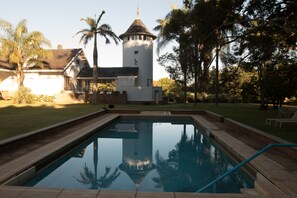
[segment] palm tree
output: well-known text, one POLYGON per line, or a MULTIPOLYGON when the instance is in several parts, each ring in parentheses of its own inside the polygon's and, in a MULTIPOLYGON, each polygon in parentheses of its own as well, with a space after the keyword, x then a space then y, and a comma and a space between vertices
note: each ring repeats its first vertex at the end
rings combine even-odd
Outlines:
POLYGON ((5 20, 0 19, 0 30, 2 30, 2 34, 0 34, 0 53, 1 57, 8 61, 11 65, 15 67, 18 81, 18 88, 23 87, 24 81, 24 70, 36 66, 43 66, 41 60, 50 56, 51 52, 42 48, 42 46, 50 46, 50 41, 44 37, 42 33, 38 31, 29 32, 26 23, 25 19, 21 20, 15 28, 11 23, 5 20))
POLYGON ((76 33, 77 36, 77 34, 81 34, 80 42, 82 42, 86 46, 90 40, 94 39, 93 60, 93 75, 94 93, 92 99, 92 104, 97 104, 97 81, 98 75, 97 71, 98 65, 98 60, 97 39, 97 35, 101 36, 105 38, 105 42, 106 44, 110 44, 110 38, 114 40, 115 44, 118 44, 120 40, 118 36, 113 32, 111 27, 109 26, 111 25, 105 24, 99 25, 101 19, 105 11, 102 11, 98 19, 94 18, 86 17, 88 18, 82 18, 81 20, 86 22, 89 27, 85 29, 83 29, 76 33))

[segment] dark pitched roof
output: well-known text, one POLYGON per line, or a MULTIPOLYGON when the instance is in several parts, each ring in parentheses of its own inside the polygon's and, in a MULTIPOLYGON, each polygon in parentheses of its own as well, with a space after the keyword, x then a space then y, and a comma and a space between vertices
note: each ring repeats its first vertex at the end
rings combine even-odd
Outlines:
POLYGON ((145 35, 153 37, 154 40, 157 37, 151 33, 140 19, 135 19, 131 26, 129 27, 127 31, 119 36, 119 38, 123 39, 125 36, 138 34, 139 35, 145 35))
POLYGON ((64 69, 69 63, 75 57, 83 50, 81 49, 53 49, 55 50, 51 50, 53 56, 44 60, 43 59, 44 68, 47 69, 64 69))
MULTIPOLYGON (((110 67, 106 68, 102 67, 99 67, 97 71, 98 71, 98 75, 99 79, 101 77, 108 78, 108 77, 112 78, 120 76, 137 76, 138 74, 138 68, 136 67, 110 67)), ((80 72, 77 77, 92 78, 93 74, 93 68, 89 67, 84 67, 80 72)))
POLYGON ((8 63, 8 61, 0 59, 0 68, 2 69, 13 70, 16 68, 14 66, 8 63))
MULTIPOLYGON (((63 70, 73 59, 75 57, 80 53, 82 52, 82 49, 51 49, 50 51, 52 52, 52 56, 46 59, 42 60, 43 64, 44 64, 43 69, 50 69, 59 70, 63 70)), ((13 70, 16 68, 14 67, 6 61, 4 60, 0 60, 0 68, 6 69, 13 70)), ((30 68, 31 69, 42 69, 42 68, 39 67, 38 66, 30 68)), ((89 64, 88 63, 86 59, 85 60, 84 58, 85 64, 89 64)))

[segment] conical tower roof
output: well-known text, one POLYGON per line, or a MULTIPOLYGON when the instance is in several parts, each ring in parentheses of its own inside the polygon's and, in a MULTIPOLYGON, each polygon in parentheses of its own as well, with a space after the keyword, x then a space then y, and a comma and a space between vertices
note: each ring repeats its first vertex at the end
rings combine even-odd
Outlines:
POLYGON ((157 37, 151 33, 144 24, 138 17, 137 20, 136 18, 130 27, 129 27, 127 31, 119 36, 120 39, 121 37, 122 41, 124 37, 131 35, 145 35, 150 36, 154 39, 157 37))
POLYGON ((149 172, 155 168, 155 165, 153 163, 149 166, 143 166, 141 170, 137 170, 136 168, 132 166, 132 167, 128 165, 128 164, 124 162, 125 163, 120 164, 119 168, 123 171, 127 173, 127 174, 133 182, 134 184, 139 185, 144 179, 149 172))

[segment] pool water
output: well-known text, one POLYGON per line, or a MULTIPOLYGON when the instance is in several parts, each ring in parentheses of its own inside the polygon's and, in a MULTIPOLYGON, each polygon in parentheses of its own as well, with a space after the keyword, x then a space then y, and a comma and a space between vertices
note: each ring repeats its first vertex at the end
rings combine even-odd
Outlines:
MULTIPOLYGON (((199 128, 193 124, 191 119, 180 118, 164 119, 148 118, 144 119, 134 118, 122 118, 117 120, 102 130, 97 132, 93 137, 85 141, 79 146, 28 181, 25 186, 56 188, 87 189, 96 189, 157 192, 194 192, 196 191, 220 175, 231 169, 234 163, 223 151, 220 147, 199 128)), ((205 191, 207 192, 222 193, 239 192, 241 188, 249 188, 253 187, 253 179, 242 171, 237 171, 205 191)))

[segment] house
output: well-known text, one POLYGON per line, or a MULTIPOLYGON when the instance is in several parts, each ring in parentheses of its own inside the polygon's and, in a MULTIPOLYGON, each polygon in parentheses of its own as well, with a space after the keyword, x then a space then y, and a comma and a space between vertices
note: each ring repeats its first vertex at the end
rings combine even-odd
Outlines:
MULTIPOLYGON (((83 67, 89 67, 89 63, 86 59, 82 49, 57 49, 55 50, 51 50, 52 54, 50 58, 43 60, 43 67, 31 67, 25 70, 24 71, 25 78, 24 81, 24 86, 30 88, 32 93, 38 95, 53 95, 61 93, 64 90, 68 90, 79 91, 79 89, 76 77, 83 67)), ((7 61, 0 60, 0 91, 4 98, 9 98, 16 91, 18 86, 17 82, 17 78, 15 72, 15 68, 8 64, 7 61)))
MULTIPOLYGON (((153 41, 156 37, 147 29, 141 20, 137 17, 125 33, 121 34, 119 38, 123 40, 123 67, 98 67, 98 82, 104 83, 109 82, 115 82, 117 92, 124 93, 128 98, 124 101, 136 103, 159 103, 162 99, 162 91, 161 87, 153 87, 153 41)), ((44 68, 37 67, 29 68, 25 72, 24 86, 30 88, 33 94, 53 95, 61 93, 63 91, 71 91, 74 93, 83 93, 89 89, 93 80, 93 70, 90 66, 86 58, 82 49, 59 49, 51 50, 53 54, 51 58, 43 60, 44 68)), ((3 95, 10 96, 13 91, 17 90, 17 79, 15 73, 15 68, 9 65, 6 61, 0 60, 0 91, 3 95)))
MULTIPOLYGON (((98 78, 99 82, 106 82, 115 81, 116 85, 116 91, 127 93, 127 101, 135 103, 157 103, 162 100, 162 87, 153 87, 153 40, 157 37, 151 33, 140 19, 136 18, 127 30, 127 31, 119 36, 123 43, 123 67, 105 68, 98 68, 98 78)), ((83 86, 92 82, 92 68, 84 67, 77 77, 77 78, 83 86)))

